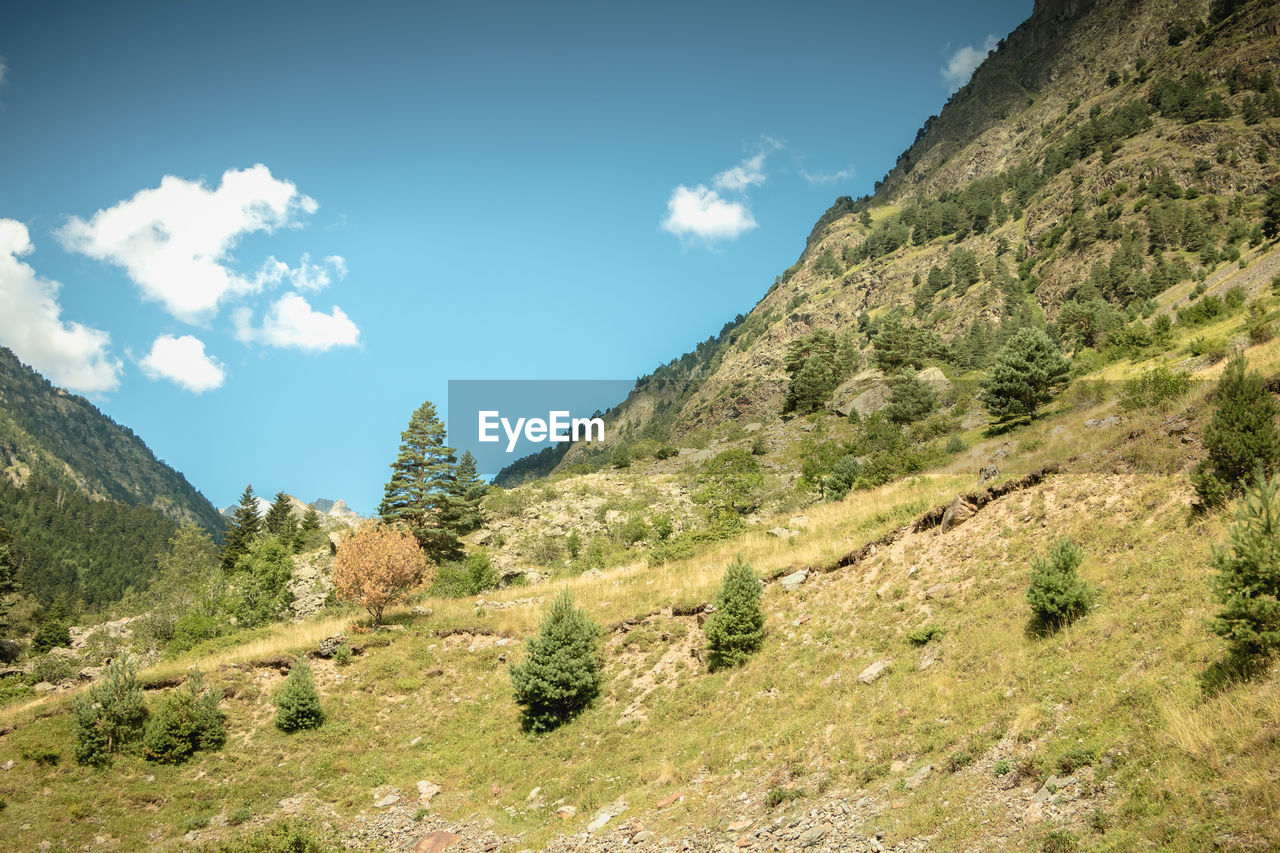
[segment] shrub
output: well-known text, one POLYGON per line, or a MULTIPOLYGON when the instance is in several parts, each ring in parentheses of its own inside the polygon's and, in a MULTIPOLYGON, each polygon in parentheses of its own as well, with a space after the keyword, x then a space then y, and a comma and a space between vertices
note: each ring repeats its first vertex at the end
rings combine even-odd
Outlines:
POLYGON ((926 645, 933 640, 941 637, 945 632, 939 627, 935 625, 926 625, 908 632, 907 638, 910 643, 917 646, 922 646, 926 645))
POLYGON ((249 835, 221 842, 209 849, 209 853, 328 853, 329 849, 311 836, 301 823, 295 823, 288 820, 283 820, 263 827, 249 835))
POLYGON ((790 788, 783 786, 773 786, 767 793, 765 799, 765 808, 772 809, 785 802, 800 799, 805 795, 802 789, 790 788))
POLYGON ((890 392, 885 410, 886 417, 892 422, 899 425, 913 423, 926 417, 936 408, 938 400, 937 395, 933 388, 927 383, 907 374, 902 374, 892 380, 890 392))
POLYGON ((678 450, 674 447, 668 444, 664 444, 657 448, 654 454, 654 458, 661 461, 674 457, 678 455, 678 450))
POLYGON ((620 469, 630 467, 632 461, 630 451, 626 443, 620 443, 613 451, 611 457, 611 463, 614 468, 620 469))
POLYGON ((70 659, 59 655, 51 654, 44 654, 31 659, 27 677, 31 683, 49 682, 55 684, 76 677, 76 668, 70 659))
POLYGON ((1230 549, 1214 549, 1212 561, 1217 573, 1214 579, 1215 595, 1223 607, 1210 622, 1210 629, 1228 642, 1230 654, 1238 663, 1249 664, 1268 657, 1280 647, 1280 505, 1276 480, 1265 475, 1260 464, 1255 471, 1255 480, 1237 511, 1236 522, 1230 531, 1230 549))
POLYGON ((1201 439, 1209 456, 1196 465, 1191 475, 1192 483, 1203 504, 1208 507, 1220 505, 1232 494, 1239 491, 1243 482, 1260 462, 1267 477, 1273 475, 1280 460, 1280 436, 1275 423, 1277 407, 1259 373, 1247 371, 1247 363, 1242 355, 1236 354, 1227 365, 1219 381, 1214 397, 1215 406, 1201 439))
POLYGON ((982 387, 981 399, 991 416, 999 422, 1025 416, 1034 421, 1038 407, 1050 400, 1056 390, 1066 384, 1069 366, 1054 343, 1042 331, 1032 328, 1023 328, 1018 331, 1001 350, 982 387))
POLYGON ((275 725, 283 731, 291 733, 302 730, 317 728, 323 724, 325 716, 315 684, 312 672, 304 658, 299 657, 292 666, 288 677, 275 696, 274 701, 277 706, 275 725))
POLYGON ((1184 371, 1173 371, 1164 364, 1143 372, 1141 376, 1126 382, 1119 397, 1122 408, 1129 409, 1152 407, 1163 410, 1167 408, 1169 403, 1184 396, 1190 388, 1191 379, 1190 374, 1184 371))
POLYGON ((357 603, 366 608, 375 627, 379 624, 386 606, 403 598, 407 592, 420 583, 430 583, 435 573, 418 544, 418 539, 409 531, 381 523, 370 523, 363 526, 340 544, 334 563, 333 581, 340 600, 357 603))
POLYGON ((218 749, 225 743, 226 735, 224 716, 219 708, 220 692, 205 689, 202 675, 198 669, 193 669, 186 683, 170 692, 159 709, 147 722, 142 744, 145 759, 166 764, 181 764, 197 751, 218 749))
POLYGON ((946 765, 948 770, 953 773, 959 772, 959 771, 973 762, 974 758, 972 754, 965 750, 961 750, 954 753, 947 758, 946 765))
POLYGON ((833 467, 831 471, 822 481, 822 490, 826 499, 834 501, 842 500, 851 491, 862 471, 862 464, 854 454, 846 454, 839 459, 833 467))
POLYGON ((708 642, 708 661, 710 671, 742 664, 751 653, 759 650, 763 642, 764 617, 760 607, 761 585, 751 566, 738 557, 727 568, 721 588, 715 600, 715 610, 705 622, 704 629, 708 642))
POLYGON ((42 619, 32 640, 31 645, 32 652, 43 653, 59 647, 69 648, 71 644, 69 630, 60 610, 51 610, 42 619))
POLYGON ((968 449, 961 436, 952 434, 948 439, 944 447, 945 452, 952 454, 961 453, 968 449))
POLYGON ((1031 581, 1026 597, 1036 619, 1044 626, 1052 630, 1069 623, 1086 611, 1092 602, 1093 591, 1077 574, 1076 570, 1083 558, 1083 553, 1069 538, 1061 537, 1053 544, 1047 559, 1038 557, 1032 560, 1031 581))
POLYGON ((137 681, 136 667, 126 656, 112 662, 104 671, 101 679, 94 684, 87 693, 77 696, 73 702, 73 729, 75 737, 74 753, 77 762, 83 765, 101 767, 109 765, 113 754, 142 735, 147 716, 142 690, 137 681))
POLYGON ((538 733, 549 731, 569 721, 588 707, 600 693, 600 680, 597 645, 600 628, 580 609, 575 607, 569 594, 566 590, 555 601, 541 623, 539 635, 528 640, 525 661, 510 667, 510 675, 516 703, 522 708, 522 728, 527 732, 538 733))
POLYGON ((335 647, 332 652, 332 658, 337 666, 345 666, 349 665, 353 658, 353 654, 352 649, 345 643, 335 647))
POLYGON ((1011 772, 1012 768, 1011 764, 1008 760, 1002 759, 995 762, 993 766, 993 772, 995 776, 1000 777, 1004 776, 1011 772))

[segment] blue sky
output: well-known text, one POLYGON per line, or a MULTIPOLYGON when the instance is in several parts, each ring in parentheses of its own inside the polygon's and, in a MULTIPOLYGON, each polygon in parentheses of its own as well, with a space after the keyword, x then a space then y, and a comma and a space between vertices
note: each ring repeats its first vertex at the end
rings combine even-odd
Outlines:
POLYGON ((376 507, 408 415, 426 398, 444 408, 448 379, 632 379, 682 353, 752 306, 797 255, 812 224, 836 196, 865 194, 998 39, 1030 14, 1031 2, 873 4, 823 1, 793 3, 294 3, 7 3, 0 7, 0 341, 56 383, 85 394, 223 507, 250 481, 258 493, 340 498, 366 513, 376 507))

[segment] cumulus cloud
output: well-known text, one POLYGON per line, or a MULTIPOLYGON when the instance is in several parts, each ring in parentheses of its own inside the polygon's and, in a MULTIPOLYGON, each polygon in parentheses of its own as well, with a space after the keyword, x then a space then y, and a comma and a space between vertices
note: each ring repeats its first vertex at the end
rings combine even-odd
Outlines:
POLYGON ((335 347, 357 345, 359 338, 359 329, 339 307, 333 306, 329 314, 314 310, 302 295, 295 291, 286 294, 271 304, 260 327, 253 326, 252 313, 248 308, 237 309, 233 316, 237 338, 245 343, 259 342, 276 347, 297 349, 310 352, 323 352, 335 347))
POLYGON ((60 283, 37 276, 34 268, 18 259, 33 250, 27 226, 13 219, 0 219, 0 342, 12 349, 20 358, 57 384, 73 390, 87 393, 111 391, 118 387, 123 363, 109 354, 109 333, 74 322, 64 323, 61 319, 61 309, 57 299, 60 283))
POLYGON ((710 241, 720 239, 732 239, 747 231, 757 227, 757 222, 743 203, 725 200, 715 191, 701 184, 691 188, 681 185, 673 190, 668 201, 668 213, 662 224, 663 229, 679 237, 695 237, 710 241))
POLYGON ((59 233, 65 248, 122 267, 148 300, 160 302, 173 317, 188 323, 201 323, 217 313, 221 301, 230 295, 256 292, 271 280, 272 270, 267 267, 251 278, 241 275, 229 266, 230 254, 242 236, 259 231, 268 233, 297 224, 300 215, 314 213, 319 206, 312 198, 300 193, 292 182, 274 178, 267 167, 259 163, 247 169, 226 171, 215 189, 203 183, 165 175, 159 187, 144 190, 110 208, 96 212, 87 222, 74 216, 59 233))
POLYGON ((332 281, 327 265, 339 279, 345 277, 347 270, 344 258, 334 255, 326 257, 322 264, 312 264, 309 254, 303 254, 297 267, 292 268, 286 263, 278 260, 273 256, 268 258, 253 280, 257 288, 276 285, 286 281, 295 289, 302 290, 318 291, 328 286, 332 281))
POLYGON ((716 175, 713 180, 713 185, 719 189, 734 192, 742 192, 750 187, 764 184, 766 177, 762 169, 768 152, 761 152, 752 157, 745 159, 739 164, 716 175))
POLYGON ((225 371, 221 363, 205 353, 205 343, 191 335, 176 336, 162 335, 155 340, 149 353, 139 363, 146 375, 153 379, 167 379, 196 394, 221 387, 225 378, 225 371))
POLYGON ((999 42, 995 35, 989 34, 986 38, 981 47, 967 46, 962 47, 951 56, 940 70, 943 79, 950 91, 954 92, 969 81, 974 71, 985 59, 990 51, 995 50, 999 42))

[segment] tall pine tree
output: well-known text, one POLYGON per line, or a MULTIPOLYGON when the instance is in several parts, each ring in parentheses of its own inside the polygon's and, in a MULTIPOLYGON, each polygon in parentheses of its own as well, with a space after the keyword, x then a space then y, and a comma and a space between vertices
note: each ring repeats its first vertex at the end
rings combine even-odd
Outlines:
POLYGON ((398 457, 392 465, 392 474, 378 512, 384 522, 408 526, 432 561, 441 562, 461 558, 462 549, 457 537, 458 500, 456 495, 457 465, 454 449, 445 444, 446 431, 433 403, 426 401, 414 412, 403 434, 398 457))
POLYGON ((1248 371, 1244 356, 1238 353, 1230 359, 1221 376, 1213 397, 1215 406, 1209 422, 1204 428, 1202 442, 1209 455, 1192 470, 1191 481, 1205 507, 1220 505, 1233 494, 1239 493, 1256 465, 1262 464, 1264 475, 1273 475, 1280 464, 1280 435, 1275 420, 1280 412, 1261 375, 1255 371, 1248 371))
POLYGON ((1000 352, 983 385, 980 398, 993 418, 1000 422, 1026 417, 1034 421, 1038 407, 1050 400, 1054 391, 1065 385, 1068 379, 1069 364, 1057 347, 1042 330, 1031 328, 1022 328, 1012 337, 1000 352))
POLYGON ((0 638, 4 637, 9 627, 8 617, 13 597, 21 590, 17 578, 17 561, 16 544, 12 535, 6 528, 0 525, 0 638))
POLYGON ((478 474, 476 460, 470 451, 464 451, 458 462, 453 487, 454 501, 448 521, 458 535, 465 535, 478 529, 484 524, 485 520, 482 503, 488 487, 478 474))
POLYGON ((287 542, 292 542, 297 532, 297 520, 293 513, 290 496, 281 491, 276 494, 273 502, 263 519, 263 525, 267 533, 278 537, 287 542))
POLYGON ((249 546, 262 530, 262 521, 258 511, 257 499, 253 492, 251 484, 248 484, 242 494, 233 515, 230 527, 226 533, 221 558, 221 564, 224 571, 233 571, 237 560, 248 551, 249 546))

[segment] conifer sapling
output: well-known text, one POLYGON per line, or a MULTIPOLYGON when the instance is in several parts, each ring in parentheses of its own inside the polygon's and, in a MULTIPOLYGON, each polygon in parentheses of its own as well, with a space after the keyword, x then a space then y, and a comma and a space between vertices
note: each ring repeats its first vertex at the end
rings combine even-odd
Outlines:
POLYGON ((600 680, 597 645, 600 627, 588 618, 583 610, 574 606, 567 590, 558 597, 542 621, 538 636, 528 641, 525 661, 511 667, 510 672, 516 702, 522 709, 522 729, 535 733, 549 731, 570 720, 590 705, 599 694, 600 680))
POLYGON ((750 566, 738 556, 727 568, 721 588, 715 600, 715 610, 707 619, 704 629, 708 642, 708 662, 710 670, 736 666, 744 662, 750 654, 759 650, 763 642, 764 617, 761 608, 761 583, 750 566))
POLYGON ((300 657, 294 663, 286 680, 277 693, 274 699, 277 709, 275 724, 280 730, 291 733, 302 730, 317 728, 323 724, 325 716, 315 684, 312 672, 304 658, 300 657))

